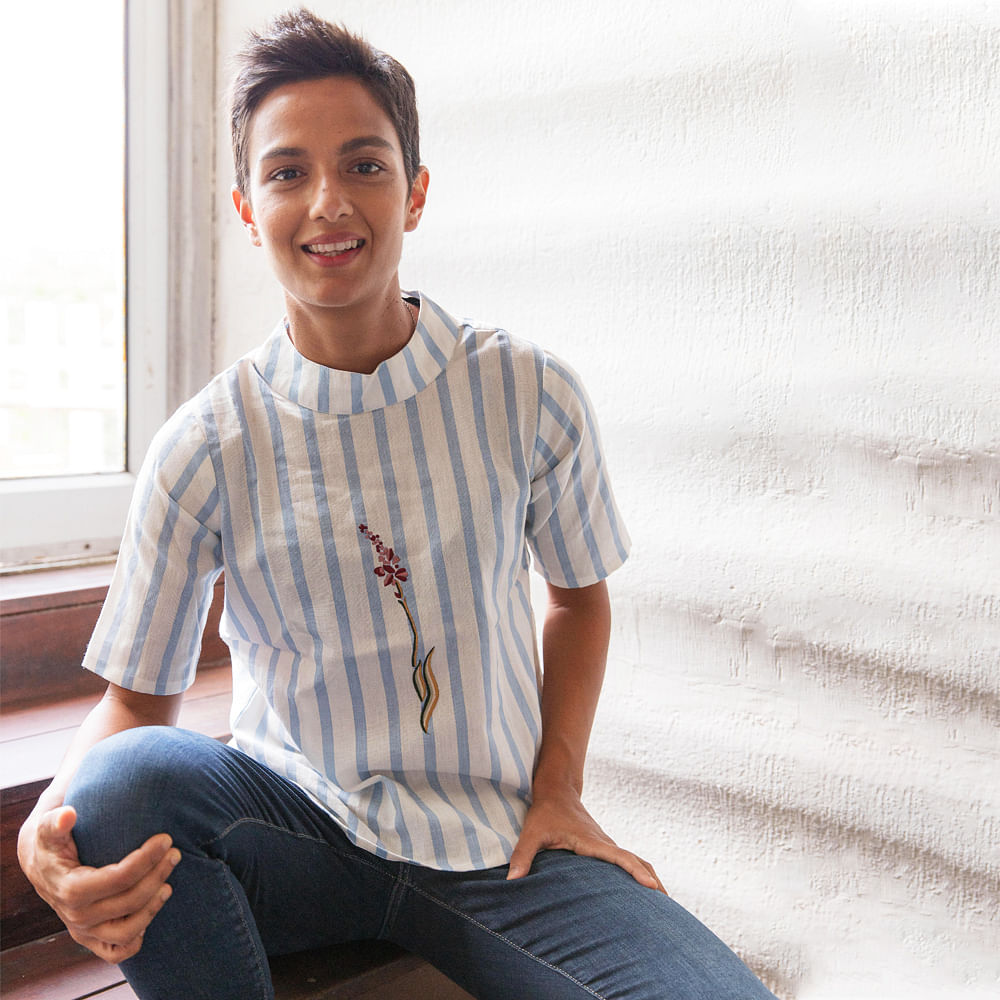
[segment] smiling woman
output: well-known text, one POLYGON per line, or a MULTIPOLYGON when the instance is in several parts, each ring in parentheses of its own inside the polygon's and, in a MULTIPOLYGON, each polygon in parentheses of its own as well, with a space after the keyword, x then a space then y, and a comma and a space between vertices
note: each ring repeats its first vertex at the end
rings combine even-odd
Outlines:
POLYGON ((413 317, 400 295, 397 272, 404 234, 416 228, 426 199, 428 171, 420 166, 410 183, 397 130, 367 86, 352 78, 327 77, 276 88, 260 105, 249 126, 245 148, 249 167, 245 190, 233 187, 233 199, 252 244, 265 250, 270 266, 283 288, 291 338, 304 357, 332 368, 369 373, 406 344, 413 332, 413 317), (369 325, 378 333, 359 345, 356 332, 369 325), (343 335, 331 338, 328 325, 333 319, 343 335))
POLYGON ((417 155, 413 87, 412 135, 373 80, 410 80, 401 65, 360 38, 301 9, 278 17, 239 54, 239 80, 269 80, 252 105, 233 98, 238 179, 232 198, 252 245, 263 252, 287 307, 257 348, 212 380, 165 423, 143 464, 118 563, 83 664, 110 685, 20 831, 18 860, 77 941, 121 966, 138 997, 273 997, 265 956, 358 939, 390 940, 428 960, 479 1000, 616 996, 762 1000, 772 996, 728 947, 667 894, 651 864, 611 840, 581 801, 586 752, 612 632, 607 579, 629 557, 629 536, 615 502, 594 411, 577 375, 560 358, 492 324, 458 320, 423 292, 401 292, 398 273, 403 238, 422 218, 429 178, 417 155), (211 589, 224 571, 225 612, 220 631, 233 657, 232 739, 227 746, 174 727, 184 692, 193 684, 211 589), (547 584, 541 636, 529 601, 532 565, 547 584))

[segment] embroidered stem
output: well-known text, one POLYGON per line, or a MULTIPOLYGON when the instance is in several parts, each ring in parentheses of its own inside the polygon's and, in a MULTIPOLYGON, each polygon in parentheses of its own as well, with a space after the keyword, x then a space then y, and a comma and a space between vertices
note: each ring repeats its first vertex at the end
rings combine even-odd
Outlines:
POLYGON ((439 689, 430 664, 434 650, 433 646, 424 659, 414 671, 415 679, 419 670, 425 693, 421 696, 422 705, 421 716, 421 726, 425 733, 429 732, 430 720, 439 698, 439 689))
POLYGON ((393 550, 385 545, 377 534, 372 533, 366 525, 359 524, 359 531, 372 543, 380 563, 374 570, 375 575, 381 579, 384 586, 393 585, 396 599, 406 614, 412 636, 411 664, 413 685, 421 704, 420 724, 424 732, 428 734, 431 718, 439 698, 439 688, 430 664, 434 648, 429 651, 421 662, 418 658, 419 637, 415 621, 402 591, 401 583, 407 581, 408 573, 405 566, 400 565, 400 560, 393 550))
POLYGON ((420 721, 423 732, 428 733, 430 720, 439 697, 439 688, 430 665, 434 647, 426 654, 422 662, 418 660, 418 634, 414 620, 402 591, 400 584, 396 581, 395 586, 397 600, 406 614, 413 637, 411 657, 412 679, 415 690, 422 705, 420 721))

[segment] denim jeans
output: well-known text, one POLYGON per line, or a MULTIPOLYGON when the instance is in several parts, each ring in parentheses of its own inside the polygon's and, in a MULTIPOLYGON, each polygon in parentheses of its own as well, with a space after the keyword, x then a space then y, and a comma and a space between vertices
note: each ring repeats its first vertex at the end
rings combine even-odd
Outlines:
POLYGON ((723 943, 671 898, 641 886, 616 866, 563 851, 542 851, 528 876, 508 883, 506 867, 470 872, 444 872, 380 858, 351 844, 337 823, 292 784, 240 752, 205 737, 178 729, 155 727, 126 731, 98 744, 86 757, 65 800, 79 812, 74 833, 82 863, 97 866, 114 862, 158 832, 169 832, 183 857, 170 879, 174 894, 148 928, 141 951, 121 968, 141 1000, 269 1000, 273 997, 267 956, 360 939, 388 939, 418 954, 481 1000, 581 1000, 595 997, 634 1000, 756 1000, 773 997, 723 943))

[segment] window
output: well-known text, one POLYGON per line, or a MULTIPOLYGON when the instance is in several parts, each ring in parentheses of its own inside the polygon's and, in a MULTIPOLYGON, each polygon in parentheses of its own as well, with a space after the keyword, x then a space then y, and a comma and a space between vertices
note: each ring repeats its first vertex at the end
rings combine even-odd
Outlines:
POLYGON ((4 19, 8 37, 22 41, 5 54, 6 93, 14 94, 16 81, 30 81, 30 100, 9 101, 6 126, 17 151, 0 160, 0 173, 6 193, 4 240, 0 242, 0 410, 0 479, 125 471, 124 176, 125 114, 123 76, 124 22, 120 0, 105 0, 86 5, 62 5, 54 32, 45 29, 52 16, 48 8, 17 4, 4 19), (40 58, 36 40, 43 40, 45 62, 59 72, 36 73, 40 58), (84 85, 67 87, 66 80, 86 81, 84 85))
POLYGON ((18 298, 10 282, 0 286, 0 348, 3 352, 0 417, 0 567, 109 555, 117 550, 136 471, 150 439, 167 413, 168 243, 164 208, 168 200, 168 4, 63 2, 12 8, 3 26, 9 47, 29 52, 31 69, 18 74, 14 60, 5 58, 5 93, 21 96, 21 109, 4 162, 6 203, 15 208, 16 237, 5 223, 5 254, 25 264, 18 298), (82 91, 93 108, 89 115, 73 102, 82 91), (72 68, 61 47, 84 57, 72 68), (120 86, 124 50, 126 88, 120 86), (121 253, 123 227, 127 252, 121 253))

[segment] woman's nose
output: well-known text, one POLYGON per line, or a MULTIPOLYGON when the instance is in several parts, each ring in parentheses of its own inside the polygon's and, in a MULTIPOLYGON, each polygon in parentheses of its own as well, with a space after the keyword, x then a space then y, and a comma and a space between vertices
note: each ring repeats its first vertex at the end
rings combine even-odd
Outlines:
POLYGON ((317 219, 324 218, 330 221, 352 214, 352 207, 346 191, 338 179, 326 176, 319 178, 312 200, 312 217, 317 219))

